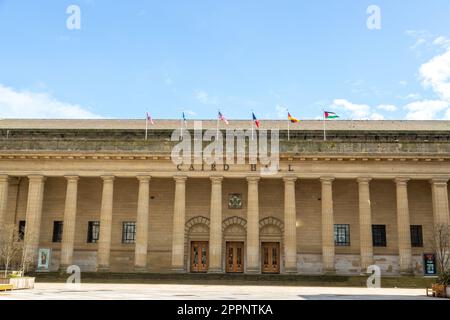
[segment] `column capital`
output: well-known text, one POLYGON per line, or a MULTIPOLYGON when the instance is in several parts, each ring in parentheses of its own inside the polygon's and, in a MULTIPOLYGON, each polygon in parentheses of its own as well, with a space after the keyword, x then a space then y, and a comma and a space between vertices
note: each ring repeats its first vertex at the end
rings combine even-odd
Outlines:
POLYGON ((139 181, 139 182, 143 183, 147 183, 151 180, 151 176, 147 175, 137 175, 136 177, 139 181))
POLYGON ((10 177, 6 174, 0 174, 0 182, 8 182, 10 177))
POLYGON ((214 185, 215 184, 217 183, 218 184, 222 182, 223 178, 223 176, 211 176, 210 179, 214 185))
POLYGON ((373 179, 370 177, 359 177, 356 179, 358 183, 368 183, 373 179))
POLYGON ((116 176, 110 175, 102 175, 104 176, 100 176, 103 181, 106 182, 110 182, 114 181, 115 177, 116 176))
POLYGON ((297 179, 297 176, 292 175, 288 175, 283 177, 283 181, 286 183, 290 183, 290 182, 294 183, 297 179))
POLYGON ((320 181, 323 183, 331 183, 336 179, 333 177, 320 177, 320 181))
POLYGON ((411 178, 403 177, 398 177, 394 178, 395 183, 398 184, 406 184, 410 179, 411 178))
POLYGON ((447 184, 449 180, 449 178, 441 177, 439 178, 433 178, 429 180, 430 183, 434 185, 447 185, 447 184))
POLYGON ((75 182, 79 180, 79 176, 75 175, 66 175, 68 176, 64 176, 68 182, 75 182))
POLYGON ((183 183, 187 180, 187 176, 183 175, 176 175, 173 177, 176 182, 179 183, 183 182, 183 183))
POLYGON ((248 182, 257 183, 260 179, 260 177, 258 176, 247 176, 246 179, 248 182))
POLYGON ((35 174, 31 174, 33 175, 29 175, 28 178, 31 182, 32 180, 36 181, 42 181, 42 182, 46 180, 46 177, 43 175, 35 174))

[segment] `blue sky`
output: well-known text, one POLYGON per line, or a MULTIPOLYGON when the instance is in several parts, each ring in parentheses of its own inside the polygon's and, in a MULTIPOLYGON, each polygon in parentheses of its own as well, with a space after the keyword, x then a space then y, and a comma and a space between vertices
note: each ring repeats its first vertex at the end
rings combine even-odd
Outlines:
POLYGON ((179 118, 183 110, 190 119, 216 118, 218 107, 229 119, 249 119, 252 109, 259 118, 285 118, 285 108, 299 119, 314 119, 320 116, 323 108, 337 112, 344 119, 450 119, 450 2, 446 0, 421 1, 412 0, 269 1, 265 0, 115 1, 100 0, 44 1, 0 0, 0 117, 79 118, 93 117, 116 118, 142 118, 147 110, 156 118, 179 118), (65 12, 69 5, 78 5, 81 11, 81 30, 70 30, 65 26, 69 15, 65 12), (381 30, 368 30, 366 23, 370 15, 366 12, 369 5, 378 5, 381 13, 381 30))

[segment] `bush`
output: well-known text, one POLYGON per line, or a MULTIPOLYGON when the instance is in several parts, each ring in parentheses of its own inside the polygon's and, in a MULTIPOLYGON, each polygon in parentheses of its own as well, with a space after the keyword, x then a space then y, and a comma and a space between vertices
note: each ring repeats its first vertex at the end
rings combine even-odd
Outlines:
POLYGON ((443 285, 450 285, 450 271, 444 271, 438 276, 437 283, 443 285))

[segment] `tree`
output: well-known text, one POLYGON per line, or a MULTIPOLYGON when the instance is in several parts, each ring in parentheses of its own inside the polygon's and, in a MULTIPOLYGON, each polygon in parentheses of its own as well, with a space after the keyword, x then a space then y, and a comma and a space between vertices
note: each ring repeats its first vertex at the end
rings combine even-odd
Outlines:
POLYGON ((0 227, 0 261, 4 266, 4 276, 7 277, 10 267, 15 267, 19 265, 21 260, 21 253, 23 250, 23 241, 21 241, 19 231, 15 230, 14 225, 4 225, 0 227))
POLYGON ((435 254, 437 265, 438 277, 439 277, 438 281, 443 284, 447 284, 449 280, 450 272, 450 239, 449 226, 446 224, 437 224, 434 228, 432 243, 433 250, 435 254))

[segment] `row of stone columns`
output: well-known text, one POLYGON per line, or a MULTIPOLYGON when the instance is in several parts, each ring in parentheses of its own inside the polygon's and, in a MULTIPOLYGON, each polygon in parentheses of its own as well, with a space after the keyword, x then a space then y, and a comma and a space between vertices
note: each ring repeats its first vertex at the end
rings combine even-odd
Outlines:
MULTIPOLYGON (((247 221, 247 273, 260 273, 259 207, 258 190, 259 176, 251 176, 246 178, 248 186, 247 221)), ((409 178, 396 178, 398 246, 401 272, 409 274, 412 270, 412 257, 407 185, 409 178)), ((284 252, 286 272, 297 272, 296 207, 295 186, 296 176, 284 177, 284 252)), ((29 182, 26 215, 27 226, 25 234, 26 248, 35 256, 39 244, 39 240, 45 177, 41 175, 29 175, 29 182)), ((211 179, 210 234, 210 272, 222 272, 222 177, 214 175, 211 179)), ((320 178, 322 189, 322 245, 323 271, 328 274, 335 271, 334 223, 332 185, 334 178, 330 177, 320 178)), ((109 271, 110 261, 114 181, 114 176, 102 176, 103 186, 100 219, 100 235, 97 262, 99 271, 109 271)), ((172 267, 176 271, 185 271, 184 261, 185 253, 185 228, 186 176, 175 176, 175 194, 173 224, 172 267)), ((137 271, 147 270, 149 195, 149 186, 150 176, 138 176, 139 186, 137 217, 137 228, 135 254, 135 267, 137 271)), ((370 198, 370 178, 358 178, 360 234, 361 268, 363 270, 373 263, 372 224, 370 198)), ((61 249, 61 267, 72 265, 76 224, 78 176, 66 176, 67 184, 64 218, 64 228, 61 249)), ((449 224, 449 210, 447 184, 448 179, 431 179, 434 224, 449 224)), ((0 224, 4 221, 7 207, 9 176, 0 174, 0 224)))

